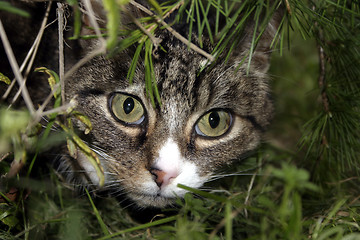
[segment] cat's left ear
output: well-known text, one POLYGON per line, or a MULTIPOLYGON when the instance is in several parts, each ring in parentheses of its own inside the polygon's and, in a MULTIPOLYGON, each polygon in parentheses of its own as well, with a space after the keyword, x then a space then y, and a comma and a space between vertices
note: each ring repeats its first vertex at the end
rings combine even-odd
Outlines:
POLYGON ((272 52, 278 37, 279 37, 278 33, 280 32, 279 30, 280 24, 284 15, 283 12, 284 14, 283 8, 280 7, 280 8, 276 10, 273 14, 271 18, 268 22, 264 32, 262 34, 256 46, 255 51, 253 56, 253 60, 256 67, 257 65, 259 69, 260 70, 264 72, 268 72, 267 71, 269 67, 269 64, 271 52, 272 52), (262 69, 258 66, 263 66, 264 68, 262 69))
POLYGON ((252 69, 258 72, 266 73, 270 65, 270 61, 271 53, 278 37, 279 30, 284 13, 282 6, 278 6, 278 7, 274 12, 269 20, 265 17, 259 19, 256 25, 255 20, 251 20, 246 26, 244 31, 244 35, 240 43, 238 48, 234 52, 233 57, 235 61, 243 61, 245 56, 246 59, 244 63, 245 65, 250 60, 249 56, 251 55, 251 63, 250 65, 252 69), (250 52, 253 45, 255 48, 251 54, 250 52), (258 41, 253 41, 260 36, 258 41), (265 28, 261 27, 265 23, 265 28))
MULTIPOLYGON (((101 29, 107 29, 107 24, 109 20, 107 15, 107 11, 103 4, 103 0, 80 0, 80 5, 82 8, 82 23, 81 34, 85 36, 88 35, 96 35, 95 30, 98 26, 101 29)), ((131 24, 133 20, 129 17, 129 13, 133 18, 138 18, 143 16, 143 12, 140 11, 130 4, 125 5, 120 14, 119 22, 123 25, 126 25, 127 28, 131 28, 133 26, 131 24)), ((82 41, 81 45, 86 48, 92 45, 91 41, 82 41)), ((92 43, 93 42, 97 42, 97 39, 93 39, 92 43)))

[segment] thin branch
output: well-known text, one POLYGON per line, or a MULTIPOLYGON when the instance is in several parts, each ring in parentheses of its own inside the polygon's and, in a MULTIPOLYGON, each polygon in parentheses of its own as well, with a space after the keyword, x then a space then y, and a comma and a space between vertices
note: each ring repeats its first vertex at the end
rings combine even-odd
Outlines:
MULTIPOLYGON (((144 6, 132 0, 131 2, 130 0, 130 4, 131 4, 137 8, 145 13, 146 13, 151 16, 155 15, 153 13, 153 12, 144 6)), ((179 2, 170 10, 163 16, 163 19, 165 19, 176 10, 185 3, 183 2, 185 1, 181 1, 179 2)))
MULTIPOLYGON (((9 104, 9 108, 16 102, 22 90, 25 86, 28 74, 29 74, 36 56, 45 28, 48 18, 51 7, 51 1, 48 6, 38 34, 34 42, 33 47, 34 47, 32 52, 31 53, 31 54, 28 53, 30 60, 25 72, 24 76, 24 80, 18 91, 13 98, 10 105, 9 104)), ((26 65, 25 60, 28 61, 25 59, 23 65, 22 63, 22 68, 20 68, 21 73, 22 72, 26 65)), ((32 48, 31 48, 29 52, 30 52, 32 48)))
POLYGON ((87 15, 89 18, 90 22, 94 29, 97 36, 101 43, 101 45, 106 45, 106 41, 105 40, 102 36, 100 29, 100 28, 96 19, 95 14, 93 10, 92 5, 90 2, 90 0, 84 0, 83 3, 84 1, 85 8, 88 13, 87 15))
MULTIPOLYGON (((210 234, 208 239, 213 239, 216 235, 216 234, 220 229, 226 225, 227 218, 223 218, 220 223, 216 225, 216 226, 210 234)), ((234 211, 230 214, 230 218, 233 219, 239 214, 241 209, 236 209, 238 210, 234 211)))
POLYGON ((87 12, 87 16, 89 16, 90 21, 94 28, 96 34, 101 43, 99 48, 91 52, 86 56, 80 60, 64 74, 62 82, 65 83, 66 80, 73 74, 82 66, 89 61, 98 55, 102 54, 106 52, 106 42, 104 38, 102 37, 99 25, 98 24, 91 4, 89 0, 84 0, 85 8, 87 12))
POLYGON ((41 118, 44 114, 43 113, 45 108, 51 100, 54 95, 58 89, 60 85, 58 82, 53 88, 50 93, 42 104, 35 113, 33 119, 34 119, 29 126, 30 129, 34 126, 39 122, 40 122, 41 118))
POLYGON ((177 32, 166 23, 162 20, 161 21, 162 25, 172 34, 182 42, 185 44, 187 44, 191 49, 207 58, 210 62, 213 62, 215 60, 214 56, 213 56, 197 46, 189 41, 189 40, 185 38, 177 32))
POLYGON ((285 2, 286 8, 290 16, 291 14, 292 16, 292 13, 289 1, 287 0, 285 0, 285 2))
POLYGON ((125 12, 131 19, 140 29, 142 31, 148 36, 154 45, 157 50, 159 43, 160 45, 161 39, 157 38, 150 32, 151 30, 152 29, 147 29, 143 26, 142 25, 139 20, 132 15, 129 11, 125 11, 125 12))
MULTIPOLYGON (((325 58, 326 58, 324 50, 321 44, 324 42, 324 38, 322 30, 319 26, 318 22, 314 22, 316 23, 314 24, 318 31, 317 33, 318 37, 317 43, 319 58, 319 74, 318 83, 321 93, 322 101, 324 109, 328 114, 329 110, 329 103, 328 98, 326 92, 326 78, 325 80, 326 69, 325 64, 326 66, 325 58)), ((313 6, 313 11, 315 11, 315 6, 313 6)))
MULTIPOLYGON (((177 32, 171 27, 162 19, 156 15, 154 14, 145 7, 142 5, 134 1, 129 2, 139 9, 143 11, 151 16, 155 17, 157 22, 158 23, 162 24, 166 29, 178 39, 182 42, 190 47, 190 49, 191 49, 207 58, 211 63, 215 60, 214 56, 213 56, 205 51, 194 44, 177 32)), ((183 1, 182 1, 172 9, 167 15, 168 16, 179 7, 183 4, 183 1)))
MULTIPOLYGON (((19 85, 22 86, 22 85, 24 81, 23 76, 22 76, 17 62, 15 57, 8 39, 4 28, 1 19, 0 20, 0 36, 2 40, 4 48, 11 66, 12 70, 19 85)), ((35 111, 34 106, 31 99, 28 91, 26 87, 23 87, 21 90, 22 95, 24 99, 26 105, 31 115, 33 115, 35 111)))
POLYGON ((70 101, 70 102, 66 104, 56 108, 46 111, 42 113, 42 116, 44 116, 55 113, 63 113, 67 112, 68 109, 71 108, 75 107, 76 105, 74 102, 70 101))
MULTIPOLYGON (((323 48, 321 44, 324 43, 324 39, 322 30, 319 26, 317 20, 314 24, 316 28, 317 32, 317 45, 319 57, 319 74, 318 83, 321 95, 322 102, 325 113, 329 113, 329 102, 326 91, 326 80, 325 76, 326 72, 325 61, 325 53, 323 48)), ((313 167, 311 171, 311 176, 314 176, 314 172, 318 165, 323 161, 325 148, 328 144, 327 136, 323 133, 321 141, 321 145, 322 147, 319 152, 313 167)), ((315 13, 315 6, 313 6, 313 10, 315 13)))
MULTIPOLYGON (((36 53, 38 48, 36 47, 38 46, 42 36, 45 28, 47 27, 42 27, 44 22, 46 18, 44 17, 43 23, 42 23, 38 33, 37 36, 34 41, 25 58, 20 67, 20 71, 22 72, 32 55, 35 50, 35 55, 36 53)), ((2 97, 2 100, 5 100, 8 96, 10 93, 14 85, 15 85, 16 80, 15 77, 12 81, 12 82, 2 97)), ((45 15, 46 17, 46 14, 45 15)))
POLYGON ((10 155, 10 152, 3 154, 0 158, 0 162, 1 162, 5 159, 10 155))
POLYGON ((65 93, 64 74, 64 41, 63 37, 64 25, 64 11, 65 5, 62 3, 57 3, 58 9, 57 7, 58 19, 58 26, 59 46, 59 75, 61 90, 61 95, 62 103, 65 103, 65 93))
MULTIPOLYGON (((325 76, 326 72, 325 61, 325 55, 323 47, 319 44, 318 43, 319 59, 319 64, 320 70, 319 74, 318 83, 321 93, 322 101, 325 112, 329 112, 329 103, 327 95, 325 90, 326 88, 326 81, 325 76)), ((319 33, 321 39, 321 33, 319 33)))
MULTIPOLYGON (((256 170, 254 174, 253 174, 248 188, 246 197, 244 203, 246 205, 248 205, 248 203, 250 196, 251 190, 253 187, 253 183, 254 185, 255 177, 257 176, 257 172, 256 170)), ((244 212, 245 218, 248 218, 248 213, 246 208, 244 208, 244 212)))

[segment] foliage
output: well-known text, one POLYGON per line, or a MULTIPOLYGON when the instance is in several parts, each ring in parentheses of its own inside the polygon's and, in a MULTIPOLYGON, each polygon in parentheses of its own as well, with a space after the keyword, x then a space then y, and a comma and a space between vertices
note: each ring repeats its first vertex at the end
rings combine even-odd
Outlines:
MULTIPOLYGON (((146 17, 136 20, 136 29, 121 25, 121 16, 128 13, 125 6, 134 2, 126 1, 103 0, 108 20, 107 29, 98 29, 97 36, 80 36, 80 8, 76 0, 67 0, 74 10, 74 38, 105 38, 105 48, 110 56, 134 45, 136 49, 128 75, 129 82, 133 79, 136 63, 144 58, 148 96, 154 101, 160 101, 158 90, 154 80, 152 64, 153 50, 162 46, 153 35, 159 28, 169 30, 177 20, 186 19, 190 34, 195 28, 201 50, 203 35, 207 35, 215 47, 212 53, 198 51, 212 61, 226 49, 235 47, 235 38, 243 32, 246 20, 253 19, 255 23, 251 46, 248 55, 250 60, 260 36, 272 15, 279 7, 284 9, 283 18, 272 47, 279 50, 273 56, 271 72, 276 106, 276 115, 266 141, 254 156, 245 160, 227 177, 209 186, 213 191, 202 191, 181 186, 190 191, 183 200, 178 199, 178 207, 155 212, 138 209, 139 215, 151 215, 143 224, 115 199, 109 197, 95 198, 91 192, 74 198, 73 192, 53 171, 39 166, 39 153, 50 146, 58 144, 59 138, 67 143, 70 153, 75 155, 78 150, 85 154, 98 172, 99 180, 104 176, 95 156, 74 132, 70 119, 76 118, 84 123, 87 132, 91 130, 91 124, 86 117, 72 110, 72 105, 65 105, 56 89, 61 81, 55 71, 43 68, 37 70, 48 73, 55 101, 54 111, 30 114, 25 110, 0 110, 0 235, 2 239, 164 239, 360 239, 359 185, 359 131, 360 27, 360 6, 358 1, 300 1, 296 0, 272 1, 227 1, 217 0, 201 1, 195 0, 159 2, 152 0, 147 2, 152 8, 146 17), (39 116, 49 120, 43 132, 38 131, 39 116), (48 135, 55 123, 64 130, 56 136, 48 135), (169 14, 177 10, 177 15, 173 22, 166 22, 169 14), (209 21, 208 16, 215 16, 214 28, 209 21), (227 23, 222 27, 220 17, 225 17, 227 23), (256 169, 249 172, 245 169, 256 169)), ((23 11, 12 7, 6 2, 0 1, 0 9, 26 15, 23 11)), ((9 84, 9 79, 0 73, 0 84, 9 84)), ((191 40, 194 35, 188 34, 184 40, 191 40)), ((196 48, 188 42, 189 48, 196 48)))

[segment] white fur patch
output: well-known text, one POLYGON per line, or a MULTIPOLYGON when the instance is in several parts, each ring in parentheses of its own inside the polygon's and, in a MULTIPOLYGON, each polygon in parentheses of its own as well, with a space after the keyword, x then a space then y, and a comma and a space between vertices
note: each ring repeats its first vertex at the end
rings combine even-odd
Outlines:
MULTIPOLYGON (((176 105, 173 105, 172 103, 168 109, 168 124, 169 130, 171 135, 175 133, 177 124, 178 122, 177 115, 178 117, 178 111, 176 105)), ((167 144, 166 142, 165 146, 167 144)), ((163 149, 164 148, 160 149, 163 150, 163 149)))
POLYGON ((205 182, 206 178, 199 176, 196 165, 183 157, 178 146, 171 137, 170 137, 160 150, 159 152, 159 156, 155 163, 154 167, 160 170, 165 172, 172 179, 168 179, 168 184, 163 185, 160 190, 160 195, 164 197, 168 197, 183 196, 186 192, 186 190, 177 187, 178 183, 194 188, 198 188, 205 182))
POLYGON ((78 155, 77 160, 79 164, 84 170, 89 178, 93 184, 98 186, 100 181, 99 176, 98 176, 94 167, 89 161, 85 155, 80 151, 78 149, 77 154, 78 155))
POLYGON ((173 172, 178 171, 181 165, 182 161, 182 157, 179 149, 177 144, 173 141, 170 137, 160 150, 159 153, 159 157, 156 161, 155 163, 155 167, 160 170, 167 172, 173 172))

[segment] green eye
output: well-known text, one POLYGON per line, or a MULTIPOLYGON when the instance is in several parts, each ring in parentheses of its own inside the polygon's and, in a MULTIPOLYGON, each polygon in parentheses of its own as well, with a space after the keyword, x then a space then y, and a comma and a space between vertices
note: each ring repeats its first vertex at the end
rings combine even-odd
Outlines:
POLYGON ((115 117, 116 119, 128 124, 137 124, 135 125, 141 124, 144 120, 145 118, 144 113, 144 109, 140 101, 133 97, 129 95, 119 93, 115 93, 110 99, 110 108, 112 113, 115 117))
POLYGON ((231 115, 227 111, 219 110, 213 110, 202 116, 199 120, 195 127, 195 129, 196 133, 202 136, 211 137, 217 137, 222 135, 225 134, 230 127, 231 125, 232 119, 231 115))

